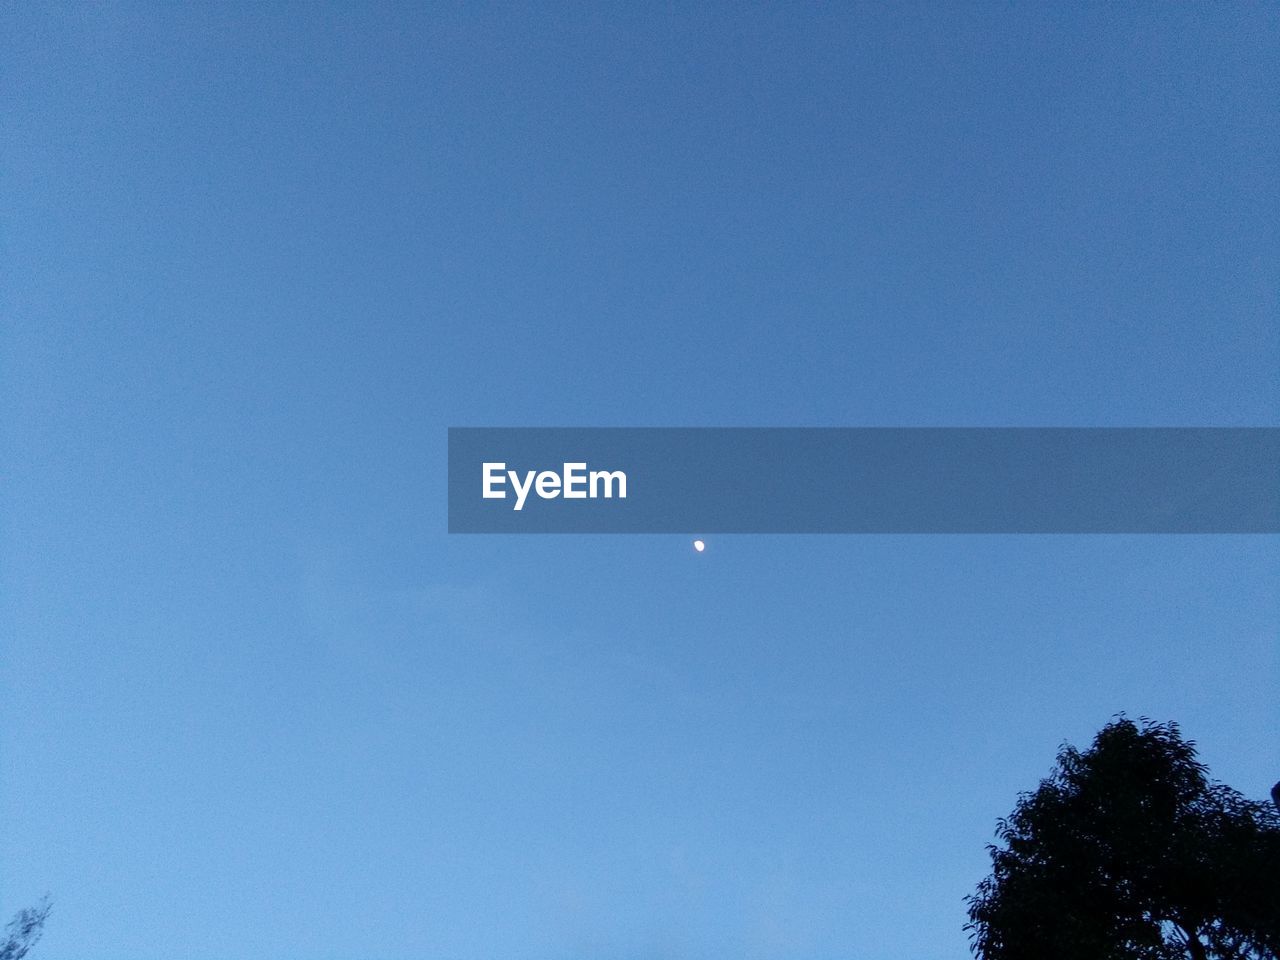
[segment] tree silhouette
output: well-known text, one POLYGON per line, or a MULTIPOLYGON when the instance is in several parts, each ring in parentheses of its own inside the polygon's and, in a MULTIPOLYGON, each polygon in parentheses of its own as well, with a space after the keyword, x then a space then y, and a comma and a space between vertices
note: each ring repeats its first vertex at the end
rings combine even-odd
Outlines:
POLYGON ((1052 774, 1033 792, 1021 795, 1013 814, 998 823, 998 846, 989 847, 993 871, 968 899, 972 952, 985 960, 1272 960, 1280 959, 1280 813, 1269 803, 1253 803, 1226 786, 1211 782, 1192 742, 1183 739, 1175 723, 1136 722, 1121 717, 1104 726, 1086 752, 1064 745, 1052 774))
POLYGON ((50 905, 47 898, 37 906, 20 911, 6 926, 4 939, 0 941, 0 960, 22 960, 39 939, 50 910, 50 905))

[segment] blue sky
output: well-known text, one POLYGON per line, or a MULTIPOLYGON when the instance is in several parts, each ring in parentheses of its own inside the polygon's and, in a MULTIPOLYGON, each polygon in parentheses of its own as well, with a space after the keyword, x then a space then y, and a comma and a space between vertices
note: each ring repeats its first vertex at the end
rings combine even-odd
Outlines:
POLYGON ((1180 721, 1218 777, 1259 798, 1280 774, 1279 551, 1274 537, 718 537, 697 557, 683 537, 447 537, 444 432, 449 425, 1269 425, 1280 423, 1276 67, 1280 12, 1265 5, 1042 4, 584 6, 119 4, 7 6, 0 16, 3 480, 0 516, 0 909, 7 913, 51 891, 56 910, 38 954, 46 960, 520 958, 946 958, 966 956, 962 898, 983 874, 994 822, 1046 771, 1061 740, 1084 741, 1117 710, 1180 721))

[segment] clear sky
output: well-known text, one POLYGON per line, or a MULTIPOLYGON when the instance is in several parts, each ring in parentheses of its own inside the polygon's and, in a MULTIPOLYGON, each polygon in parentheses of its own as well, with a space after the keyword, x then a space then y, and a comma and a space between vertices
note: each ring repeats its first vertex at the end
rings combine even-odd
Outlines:
POLYGON ((1276 108, 1280 11, 1274 4, 382 5, 352 4, 6 4, 0 14, 0 387, 3 471, 0 517, 0 907, 7 915, 49 890, 56 902, 40 960, 724 960, 926 960, 967 956, 962 898, 982 875, 995 821, 1048 770, 1060 741, 1084 742, 1116 711, 1180 721, 1218 777, 1259 798, 1280 774, 1280 548, 1275 537, 720 537, 696 556, 687 537, 447 537, 444 446, 448 425, 1280 425, 1280 130, 1276 108))

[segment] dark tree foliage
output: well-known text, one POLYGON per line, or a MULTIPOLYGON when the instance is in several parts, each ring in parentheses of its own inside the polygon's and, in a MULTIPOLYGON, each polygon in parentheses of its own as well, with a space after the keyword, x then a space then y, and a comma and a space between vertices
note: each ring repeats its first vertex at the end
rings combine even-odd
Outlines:
POLYGON ((47 899, 36 907, 22 910, 6 925, 4 938, 0 942, 0 960, 22 960, 39 939, 50 910, 50 906, 47 899))
POLYGON ((1269 803, 1253 803, 1226 786, 1210 781, 1192 742, 1182 739, 1177 725, 1119 718, 1102 728, 1087 751, 1065 746, 1058 755, 1056 769, 1034 792, 1021 795, 1013 815, 997 824, 998 845, 989 847, 993 870, 968 900, 972 951, 985 960, 1272 960, 1280 959, 1280 813, 1269 803))

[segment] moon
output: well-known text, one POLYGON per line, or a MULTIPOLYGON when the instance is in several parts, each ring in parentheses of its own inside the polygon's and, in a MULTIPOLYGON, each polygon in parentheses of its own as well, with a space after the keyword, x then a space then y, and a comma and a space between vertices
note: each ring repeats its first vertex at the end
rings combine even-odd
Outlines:
POLYGON ((693 542, 693 547, 696 552, 700 553, 704 551, 706 547, 706 545, 704 541, 700 539, 695 539, 693 542))

